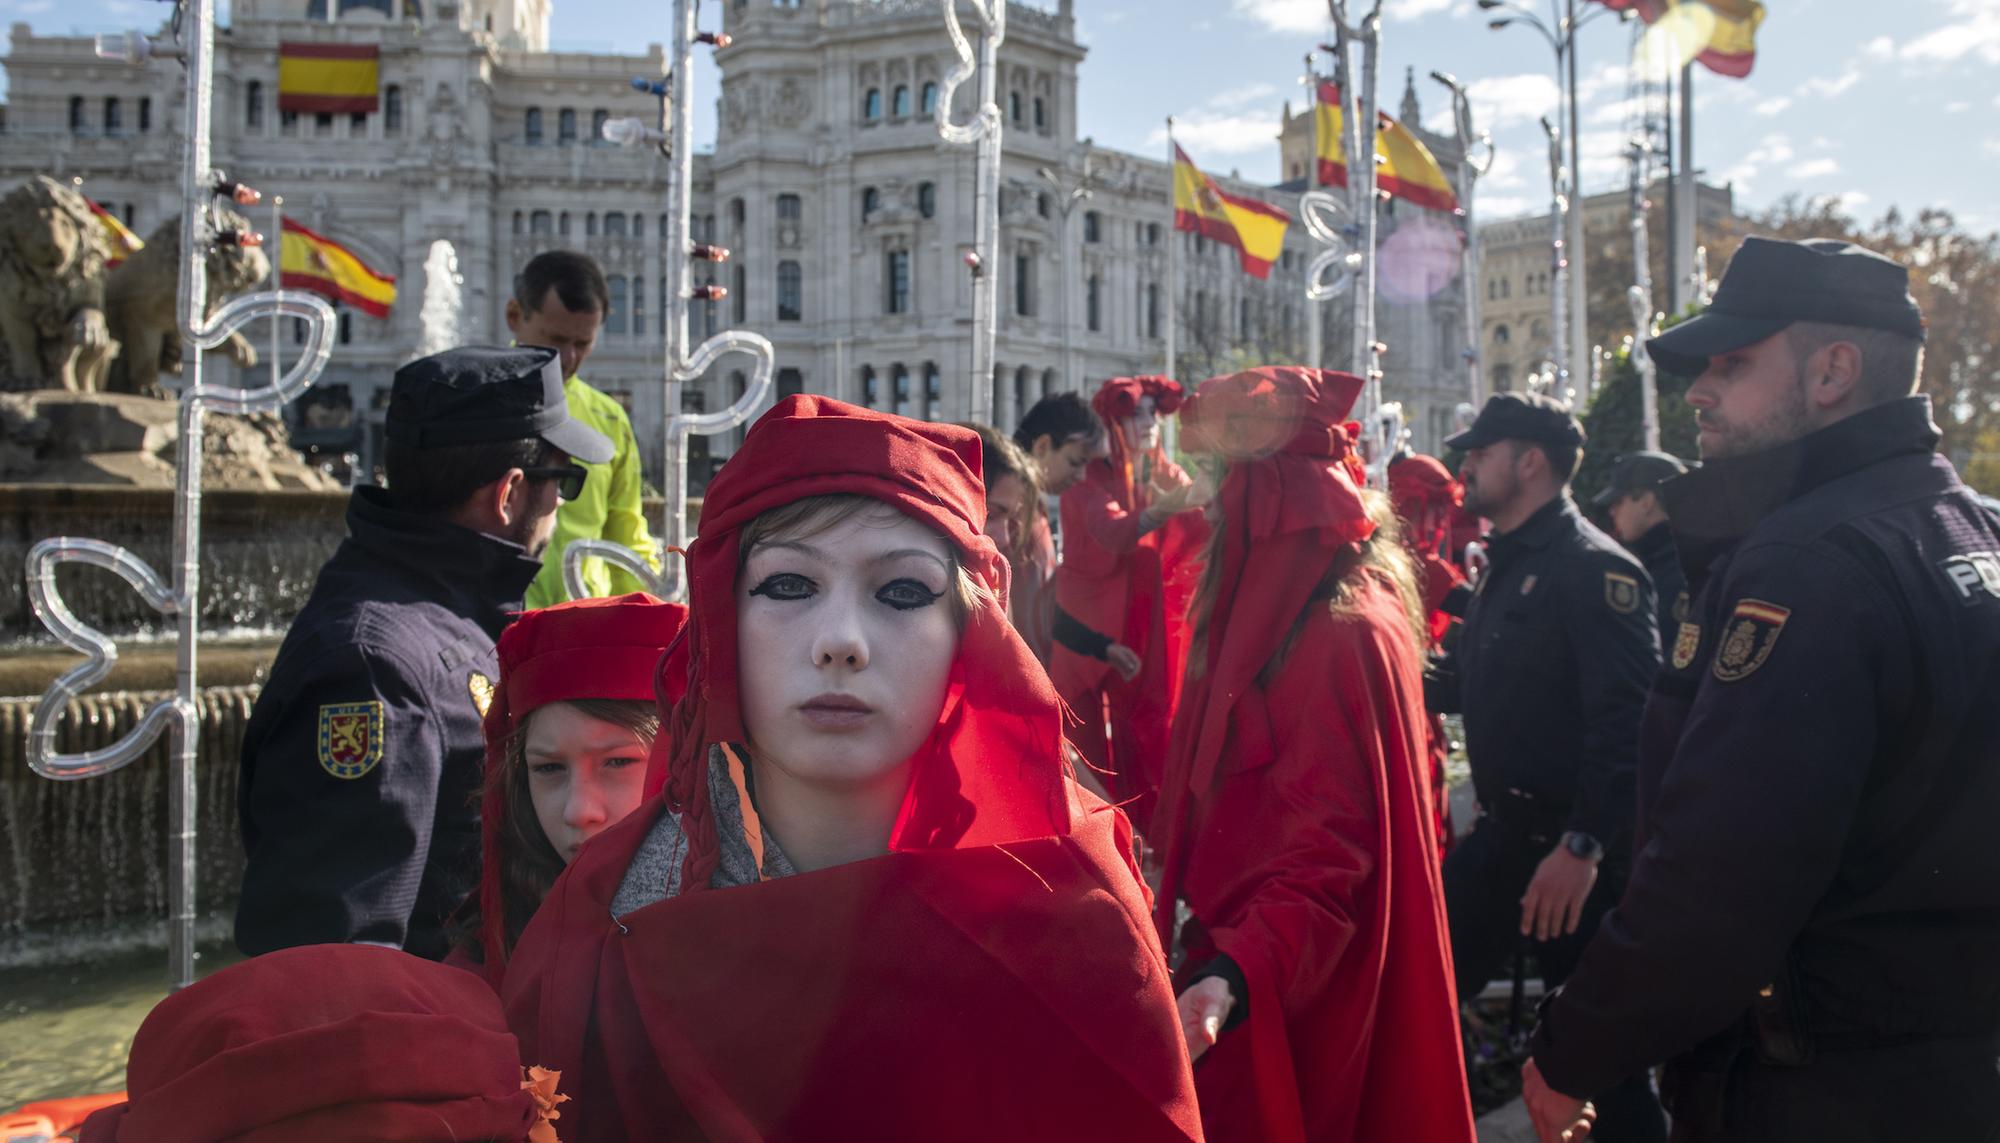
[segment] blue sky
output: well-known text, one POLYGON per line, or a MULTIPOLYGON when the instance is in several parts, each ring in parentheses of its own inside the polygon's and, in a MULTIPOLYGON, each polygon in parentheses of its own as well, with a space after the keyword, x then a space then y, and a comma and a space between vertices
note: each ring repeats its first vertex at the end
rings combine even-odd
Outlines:
MULTIPOLYGON (((1888 207, 1944 206, 1981 231, 2000 230, 2000 0, 1769 0, 1755 70, 1746 81, 1716 77, 1697 67, 1696 163, 1710 178, 1733 182, 1741 206, 1760 209, 1788 193, 1835 196, 1869 219, 1888 207)), ((1182 144, 1206 167, 1272 182, 1278 178, 1276 127, 1284 100, 1301 100, 1302 53, 1327 36, 1324 0, 1076 0, 1081 38, 1089 49, 1081 79, 1081 127, 1101 146, 1159 154, 1163 118, 1176 115, 1182 144)), ((1553 53, 1525 26, 1492 31, 1472 0, 1385 0, 1384 107, 1394 112, 1407 66, 1416 68, 1426 121, 1442 127, 1448 99, 1427 73, 1442 69, 1471 84, 1479 124, 1494 134, 1498 161, 1480 189, 1478 214, 1486 218, 1541 209, 1547 195, 1545 149, 1536 119, 1555 108, 1553 53)), ((1631 28, 1602 17, 1579 30, 1585 189, 1623 186, 1631 28)), ((558 48, 638 51, 665 31, 669 9, 664 0, 556 0, 552 35, 558 48), (630 42, 604 35, 610 28, 635 28, 630 42)), ((164 6, 147 0, 0 0, 0 23, 26 22, 42 34, 103 31, 160 19, 164 6)), ((702 137, 713 137, 715 73, 706 65, 696 75, 702 137)), ((704 25, 717 22, 717 0, 707 0, 704 25)), ((1540 12, 1551 0, 1520 0, 1540 12)))

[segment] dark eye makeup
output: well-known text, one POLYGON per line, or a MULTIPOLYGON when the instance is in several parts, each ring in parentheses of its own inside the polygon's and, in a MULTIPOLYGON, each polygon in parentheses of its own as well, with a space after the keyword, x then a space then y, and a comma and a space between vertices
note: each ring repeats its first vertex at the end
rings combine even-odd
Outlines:
MULTIPOLYGON (((875 594, 877 601, 897 610, 912 610, 932 605, 943 597, 943 593, 934 591, 920 581, 909 577, 900 577, 882 586, 875 594)), ((806 599, 817 593, 818 585, 810 578, 794 573, 779 573, 767 577, 749 590, 749 594, 779 601, 794 601, 806 599)))

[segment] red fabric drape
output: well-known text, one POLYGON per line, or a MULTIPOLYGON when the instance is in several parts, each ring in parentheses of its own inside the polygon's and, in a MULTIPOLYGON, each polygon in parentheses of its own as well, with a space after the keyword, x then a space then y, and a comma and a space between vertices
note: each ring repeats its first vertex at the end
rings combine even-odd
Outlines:
POLYGON ((82 1143, 351 1143, 356 1140, 432 1143, 466 1140, 555 1142, 544 1113, 554 1084, 534 1092, 525 1084, 518 1048, 491 990, 474 975, 394 950, 364 945, 321 945, 280 950, 225 969, 161 1001, 134 1036, 128 1064, 128 1102, 94 1113, 81 1130, 82 1143))
POLYGON ((1199 1138, 1198 1116, 1169 981, 1133 858, 1129 823, 1076 786, 1062 764, 1059 705, 1050 681, 1005 617, 1006 566, 985 536, 979 440, 972 432, 804 396, 785 399, 759 421, 708 489, 698 540, 689 548, 691 619, 683 638, 686 687, 653 754, 658 797, 583 849, 516 947, 505 985, 510 1022, 541 1059, 574 1061, 576 1102, 566 1109, 564 1140, 659 1139, 1199 1138), (710 888, 719 841, 709 807, 708 748, 742 740, 734 585, 740 529, 768 509, 826 493, 879 499, 940 532, 994 600, 967 616, 940 724, 911 765, 911 786, 884 857, 718 891, 710 888), (671 811, 690 841, 680 894, 614 919, 609 904, 647 829, 671 811))
POLYGON ((1209 530, 1200 512, 1183 512, 1142 536, 1139 516, 1152 502, 1155 489, 1186 486, 1189 476, 1159 448, 1138 454, 1125 426, 1142 397, 1152 397, 1158 415, 1170 415, 1182 407, 1182 387, 1164 376, 1107 380, 1092 403, 1107 429, 1109 457, 1091 462, 1082 480, 1060 499, 1065 554, 1055 577, 1057 603, 1078 621, 1135 650, 1142 668, 1133 680, 1122 680, 1104 660, 1080 656, 1058 645, 1051 653, 1050 671, 1064 700, 1083 721, 1075 736, 1078 749, 1093 765, 1111 772, 1111 791, 1145 831, 1164 769, 1168 738, 1185 668, 1188 634, 1185 617, 1195 589, 1209 530), (1106 708, 1110 716, 1111 742, 1103 740, 1106 708))
POLYGON ((1363 383, 1348 374, 1269 367, 1205 382, 1183 414, 1189 447, 1220 453, 1232 461, 1220 492, 1221 569, 1201 672, 1191 676, 1179 717, 1159 815, 1165 865, 1155 916, 1163 937, 1172 932, 1177 897, 1194 912, 1183 937, 1191 967, 1225 953, 1239 965, 1248 989, 1249 1016, 1206 1054, 1195 1074, 1208 1138, 1276 1141, 1473 1140, 1458 1034, 1447 929, 1430 810, 1418 652, 1398 595, 1376 572, 1359 572, 1339 615, 1312 599, 1340 554, 1371 536, 1351 430, 1342 423, 1363 383), (1259 677, 1290 637, 1288 657, 1268 682, 1259 677))

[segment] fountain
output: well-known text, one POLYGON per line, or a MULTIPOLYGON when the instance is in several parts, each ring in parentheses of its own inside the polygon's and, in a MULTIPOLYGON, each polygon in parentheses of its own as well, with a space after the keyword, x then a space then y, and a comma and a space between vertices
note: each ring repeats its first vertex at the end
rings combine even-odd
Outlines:
POLYGON ((431 245, 425 263, 425 283, 420 316, 421 334, 416 358, 428 357, 461 344, 461 317, 463 277, 459 272, 456 251, 448 240, 436 240, 431 245))

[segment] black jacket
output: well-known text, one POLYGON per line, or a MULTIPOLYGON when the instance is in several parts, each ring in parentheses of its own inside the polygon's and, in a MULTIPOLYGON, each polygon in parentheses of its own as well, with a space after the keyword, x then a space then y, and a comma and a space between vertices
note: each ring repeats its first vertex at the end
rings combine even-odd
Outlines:
POLYGON ((1644 566, 1654 586, 1658 632, 1663 662, 1670 653, 1681 624, 1688 618, 1690 599, 1670 524, 1662 522, 1626 546, 1644 566))
POLYGON ((476 884, 479 873, 478 793, 483 755, 481 716, 497 672, 495 641, 541 566, 518 545, 435 519, 398 511, 381 488, 358 488, 349 503, 347 537, 321 571, 312 593, 286 636, 246 729, 241 756, 239 811, 248 861, 236 921, 236 942, 247 955, 308 943, 368 941, 394 946, 435 959, 448 952, 443 922, 476 884))
POLYGON ((1652 587, 1641 565, 1611 538, 1582 518, 1571 499, 1562 495, 1511 532, 1489 539, 1489 566, 1468 606, 1455 651, 1439 664, 1428 689, 1435 709, 1462 712, 1473 781, 1482 805, 1490 809, 1515 793, 1528 795, 1561 828, 1585 832, 1611 848, 1628 843, 1633 815, 1639 720, 1659 658, 1652 587))
MULTIPOLYGON (((2000 525, 1934 451, 1939 436, 1920 397, 1859 413, 1776 451, 1713 463, 1667 485, 1671 515, 1697 595, 1648 706, 1641 769, 1641 848, 1621 903, 1605 920, 1568 983, 1548 1004, 1534 1043, 1538 1066, 1555 1089, 1582 1094, 1733 1033, 1769 987, 1790 1026, 1822 1050, 2000 1032, 2000 851, 1992 818, 2000 789, 2000 525)), ((1906 1078, 1884 1072, 1882 1098, 1923 1102, 1940 1094, 1890 1091, 1906 1078)))

